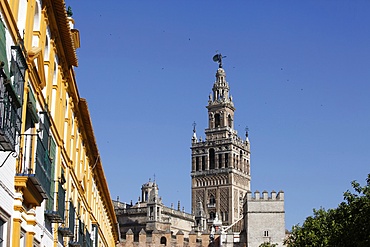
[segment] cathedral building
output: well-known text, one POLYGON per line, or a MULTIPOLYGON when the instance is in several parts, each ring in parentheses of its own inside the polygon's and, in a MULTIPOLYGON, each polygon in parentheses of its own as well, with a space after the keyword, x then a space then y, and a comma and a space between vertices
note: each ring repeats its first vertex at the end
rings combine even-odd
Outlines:
POLYGON ((141 199, 135 204, 125 204, 118 201, 114 201, 121 234, 121 241, 119 246, 131 247, 138 246, 174 246, 178 247, 225 246, 240 246, 257 247, 265 241, 282 247, 285 234, 284 192, 251 192, 250 155, 250 143, 247 130, 244 138, 239 137, 234 127, 234 115, 235 109, 225 71, 222 66, 222 57, 219 53, 214 58, 219 64, 216 74, 216 78, 206 107, 208 111, 208 126, 205 130, 205 139, 198 138, 194 124, 191 148, 191 214, 181 212, 179 205, 177 210, 163 205, 158 194, 158 186, 153 182, 149 182, 143 185, 141 199))
POLYGON ((164 205, 160 196, 159 195, 159 189, 156 182, 150 181, 142 185, 141 192, 142 190, 141 196, 135 204, 128 204, 117 201, 113 201, 119 225, 122 242, 119 246, 133 246, 134 242, 144 241, 145 246, 158 246, 159 244, 170 245, 172 238, 171 236, 179 236, 184 239, 187 239, 193 228, 194 224, 194 216, 181 210, 180 201, 175 209, 173 203, 170 208, 164 205))

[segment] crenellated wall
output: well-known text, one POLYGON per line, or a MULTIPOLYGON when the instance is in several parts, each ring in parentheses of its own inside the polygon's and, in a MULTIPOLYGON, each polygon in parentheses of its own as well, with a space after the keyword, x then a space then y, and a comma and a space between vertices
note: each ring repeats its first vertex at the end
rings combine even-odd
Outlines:
POLYGON ((246 246, 253 247, 257 247, 264 242, 268 242, 276 244, 279 246, 283 246, 283 242, 285 235, 285 220, 284 197, 284 192, 280 190, 277 194, 274 190, 269 194, 266 190, 261 193, 257 191, 253 193, 248 191, 244 199, 244 220, 246 233, 248 242, 246 246))

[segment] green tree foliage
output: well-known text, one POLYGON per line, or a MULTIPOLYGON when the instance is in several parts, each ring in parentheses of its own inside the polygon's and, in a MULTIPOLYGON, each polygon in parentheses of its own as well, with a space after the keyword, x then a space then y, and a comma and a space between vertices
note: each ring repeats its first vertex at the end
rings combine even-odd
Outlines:
POLYGON ((318 210, 313 209, 313 216, 307 217, 302 226, 298 225, 293 226, 291 233, 284 243, 290 247, 310 246, 314 247, 318 246, 349 247, 347 246, 355 247, 370 246, 370 174, 368 174, 366 186, 362 187, 358 182, 354 181, 352 183, 353 192, 347 190, 344 194, 344 202, 340 203, 337 208, 326 210, 321 208, 318 210))

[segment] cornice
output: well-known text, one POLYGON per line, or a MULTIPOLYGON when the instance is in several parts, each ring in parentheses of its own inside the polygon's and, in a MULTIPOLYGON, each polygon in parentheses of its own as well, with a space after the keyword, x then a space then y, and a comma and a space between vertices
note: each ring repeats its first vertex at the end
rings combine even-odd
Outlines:
POLYGON ((82 123, 86 140, 85 142, 88 148, 89 159, 95 181, 96 181, 100 196, 104 197, 103 198, 103 204, 107 211, 111 224, 113 234, 116 241, 118 240, 118 232, 117 225, 118 223, 114 209, 113 203, 111 199, 106 178, 104 172, 99 153, 91 121, 87 103, 85 99, 81 98, 79 102, 78 106, 81 116, 82 123))
POLYGON ((47 7, 49 23, 53 29, 57 30, 58 36, 60 40, 59 44, 62 49, 68 65, 73 66, 78 66, 78 62, 76 53, 76 49, 75 45, 73 41, 72 34, 69 23, 66 10, 65 2, 62 0, 46 0, 42 2, 47 7))

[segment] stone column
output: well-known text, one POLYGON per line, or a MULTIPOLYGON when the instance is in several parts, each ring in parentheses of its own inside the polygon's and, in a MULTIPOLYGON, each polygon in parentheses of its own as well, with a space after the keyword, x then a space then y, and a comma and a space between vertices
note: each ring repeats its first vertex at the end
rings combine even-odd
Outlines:
POLYGON ((209 170, 209 163, 208 154, 204 156, 205 160, 205 170, 209 170))
POLYGON ((219 154, 217 153, 215 153, 215 169, 219 169, 219 154))

